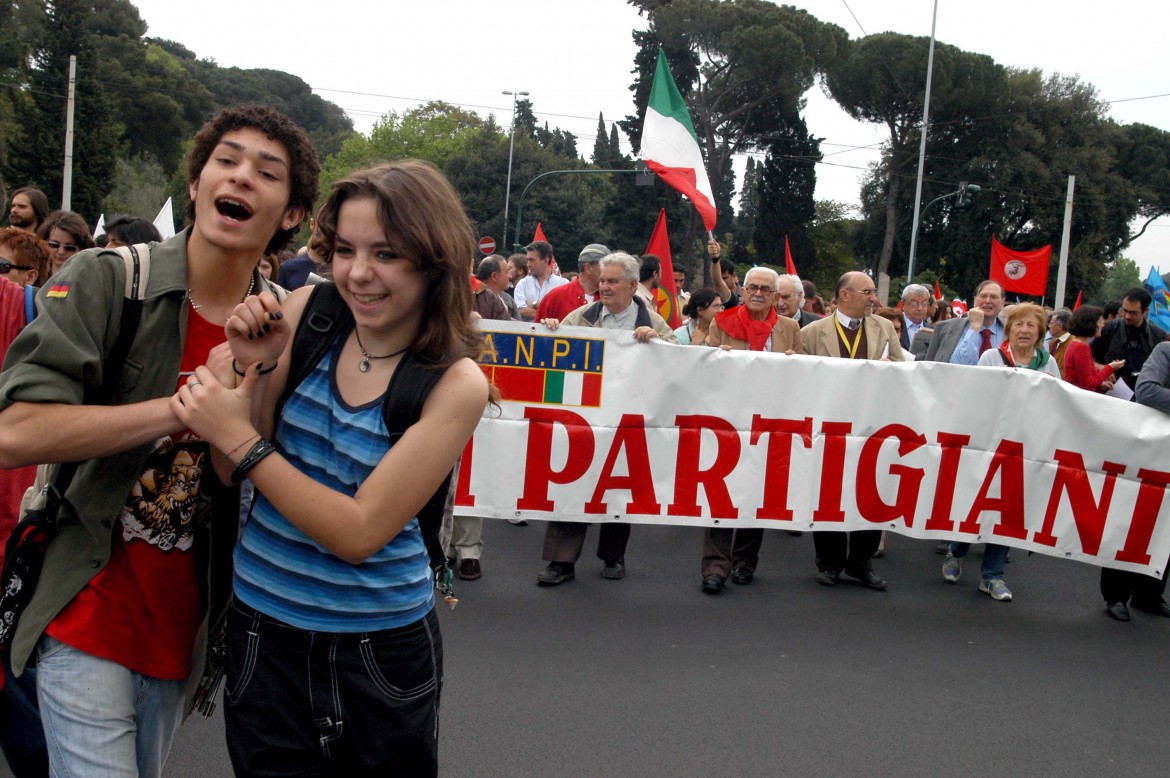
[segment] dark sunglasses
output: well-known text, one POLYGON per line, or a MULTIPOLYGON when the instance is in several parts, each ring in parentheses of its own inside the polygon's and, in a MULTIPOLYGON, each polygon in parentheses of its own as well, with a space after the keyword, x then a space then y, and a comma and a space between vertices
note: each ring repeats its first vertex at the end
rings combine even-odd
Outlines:
POLYGON ((16 265, 9 261, 5 260, 0 260, 0 275, 7 275, 12 270, 28 271, 33 269, 33 267, 29 266, 16 265))
POLYGON ((72 244, 62 244, 56 241, 51 240, 46 243, 51 249, 55 251, 63 248, 67 253, 75 253, 80 250, 79 246, 72 244))

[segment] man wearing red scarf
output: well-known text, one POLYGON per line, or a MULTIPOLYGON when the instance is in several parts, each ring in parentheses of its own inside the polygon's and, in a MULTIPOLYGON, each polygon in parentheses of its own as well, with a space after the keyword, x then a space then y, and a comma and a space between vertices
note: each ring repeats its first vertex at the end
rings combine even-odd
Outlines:
MULTIPOLYGON (((742 287, 743 304, 718 314, 710 325, 705 344, 727 350, 767 351, 776 354, 794 354, 802 348, 801 328, 793 318, 778 316, 774 307, 780 279, 776 271, 765 267, 755 267, 748 272, 742 287)), ((703 538, 702 592, 718 595, 729 575, 733 583, 744 585, 753 580, 763 536, 763 529, 734 529, 721 527, 705 529, 703 538)))
MULTIPOLYGON (((803 349, 805 354, 836 358, 905 361, 898 336, 889 320, 867 313, 867 303, 876 299, 876 290, 872 279, 863 272, 851 272, 841 276, 836 289, 837 308, 835 313, 806 327, 803 333, 803 349)), ((814 533, 818 583, 829 587, 837 584, 842 573, 859 580, 867 588, 884 591, 889 584, 872 570, 872 556, 878 549, 881 537, 880 530, 845 532, 819 530, 814 533)))

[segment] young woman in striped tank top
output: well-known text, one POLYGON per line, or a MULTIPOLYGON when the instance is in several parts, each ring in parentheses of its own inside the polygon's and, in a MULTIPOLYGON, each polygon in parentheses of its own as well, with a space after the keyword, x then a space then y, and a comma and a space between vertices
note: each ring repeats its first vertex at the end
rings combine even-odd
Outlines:
POLYGON ((470 322, 471 300, 467 262, 475 253, 474 233, 457 195, 443 176, 428 163, 406 160, 355 173, 336 183, 315 221, 334 282, 355 320, 273 418, 287 379, 292 338, 311 289, 297 290, 281 305, 268 293, 248 298, 226 324, 237 369, 246 372, 239 389, 227 390, 203 367, 175 397, 176 414, 222 453, 216 472, 251 477, 259 494, 235 553, 234 604, 228 620, 225 702, 229 751, 237 774, 343 774, 436 775, 442 650, 430 572, 416 513, 441 484, 469 439, 489 400, 489 385, 475 363, 481 340, 470 322), (426 401, 419 421, 391 446, 380 407, 392 375, 406 351, 447 368, 426 401))

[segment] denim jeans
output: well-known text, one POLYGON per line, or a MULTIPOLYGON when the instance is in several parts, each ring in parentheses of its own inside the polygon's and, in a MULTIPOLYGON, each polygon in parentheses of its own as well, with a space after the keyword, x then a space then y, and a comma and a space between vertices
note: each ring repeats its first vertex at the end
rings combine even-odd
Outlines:
MULTIPOLYGON (((981 566, 981 576, 983 580, 1003 579, 1006 560, 1009 552, 1009 547, 996 544, 986 543, 981 566)), ((971 543, 951 542, 949 546, 950 552, 954 557, 959 558, 965 557, 971 547, 971 543)))
POLYGON ((332 633, 303 630, 271 618, 237 601, 230 608, 227 625, 224 704, 228 750, 236 775, 255 776, 389 775, 398 776, 437 776, 439 702, 442 682, 442 644, 438 622, 433 610, 417 622, 401 628, 369 633, 332 633))
POLYGON ((44 634, 37 647, 37 689, 52 776, 87 776, 156 778, 160 775, 181 719, 184 700, 184 681, 162 680, 136 673, 114 662, 89 655, 44 634))

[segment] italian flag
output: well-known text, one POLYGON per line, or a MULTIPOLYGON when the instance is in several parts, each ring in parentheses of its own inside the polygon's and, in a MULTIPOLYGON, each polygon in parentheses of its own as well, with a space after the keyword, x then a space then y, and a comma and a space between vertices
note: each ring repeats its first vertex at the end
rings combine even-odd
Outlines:
POLYGON ((713 194, 694 129, 685 103, 669 71, 664 53, 660 48, 642 132, 641 155, 648 168, 654 172, 668 185, 689 198, 699 213, 707 230, 713 230, 716 223, 716 211, 713 194))

